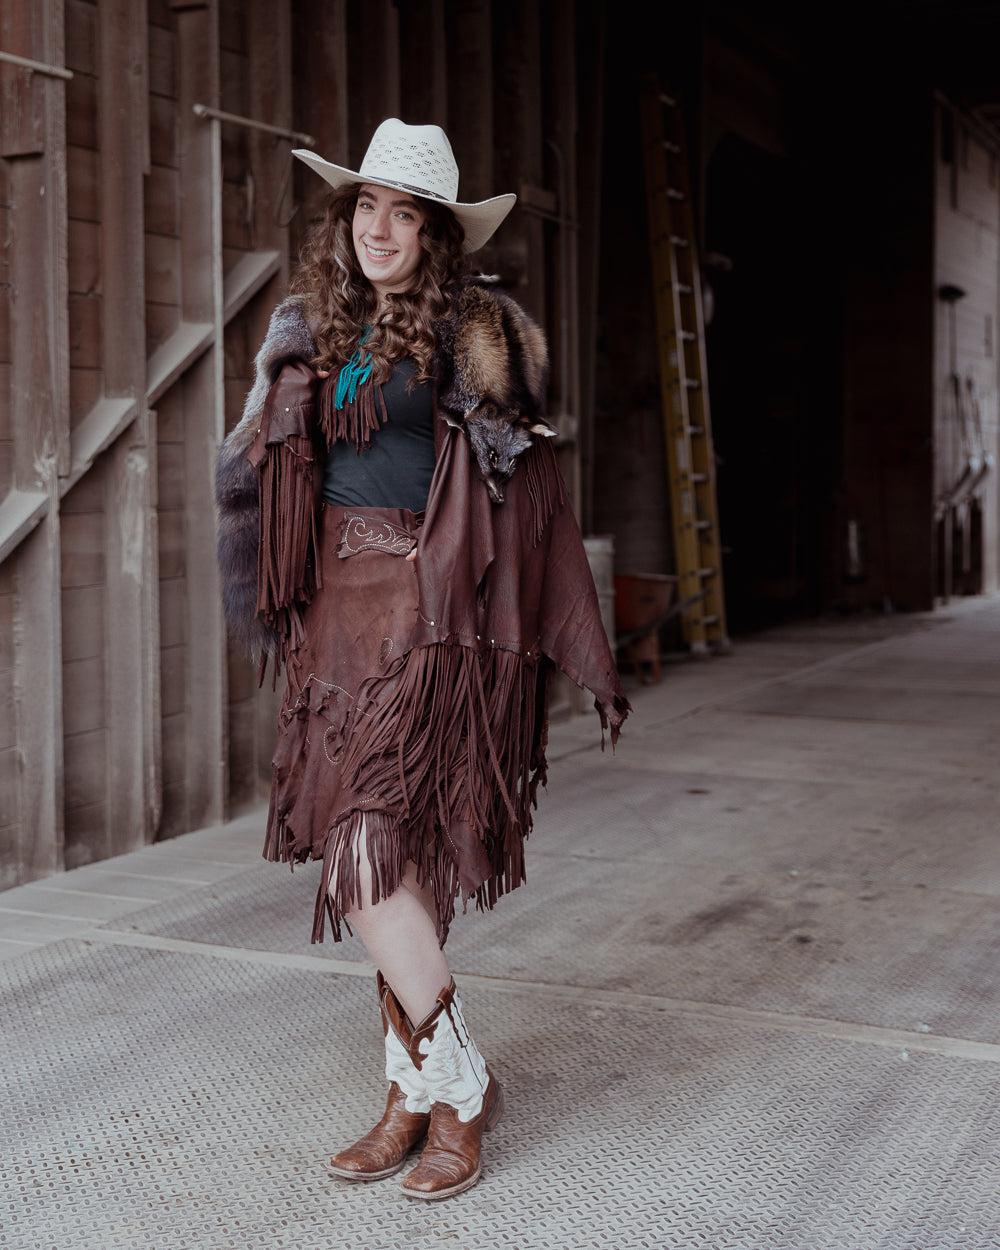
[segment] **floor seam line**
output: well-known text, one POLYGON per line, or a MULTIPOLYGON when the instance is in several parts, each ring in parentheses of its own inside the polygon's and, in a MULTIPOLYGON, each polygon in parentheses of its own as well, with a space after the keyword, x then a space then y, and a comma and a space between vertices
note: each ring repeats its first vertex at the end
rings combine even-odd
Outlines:
MULTIPOLYGON (((896 1049, 904 1059, 912 1051, 1000 1064, 1000 1044, 874 1025, 707 1002, 574 985, 510 979, 458 971, 463 985, 513 992, 542 993, 562 1001, 601 1007, 617 1006, 663 1014, 668 1013, 756 1028, 771 1028, 784 1032, 896 1049)), ((74 936, 78 940, 187 954, 196 954, 231 961, 366 978, 374 977, 374 967, 365 961, 332 960, 328 957, 218 945, 143 933, 103 928, 82 931, 74 936)))

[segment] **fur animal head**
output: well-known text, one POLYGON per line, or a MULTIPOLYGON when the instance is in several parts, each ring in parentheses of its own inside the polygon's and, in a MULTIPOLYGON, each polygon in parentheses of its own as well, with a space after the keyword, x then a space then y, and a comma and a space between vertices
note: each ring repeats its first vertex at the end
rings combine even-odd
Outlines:
POLYGON ((470 445, 491 499, 495 503, 503 502, 503 487, 514 471, 517 457, 531 446, 534 436, 551 437, 558 432, 541 417, 530 418, 514 414, 502 414, 488 401, 481 404, 466 417, 466 428, 470 445))

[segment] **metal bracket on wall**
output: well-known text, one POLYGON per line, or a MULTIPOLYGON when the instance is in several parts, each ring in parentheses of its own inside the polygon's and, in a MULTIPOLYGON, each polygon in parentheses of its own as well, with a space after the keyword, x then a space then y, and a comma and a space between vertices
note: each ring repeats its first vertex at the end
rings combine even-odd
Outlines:
POLYGON ((251 119, 197 103, 192 106, 194 112, 198 117, 242 126, 251 129, 255 129, 313 147, 317 141, 315 137, 304 132, 300 132, 251 119))
POLYGON ((10 53, 0 51, 0 61, 50 76, 68 80, 74 77, 73 72, 63 67, 50 65, 10 53))

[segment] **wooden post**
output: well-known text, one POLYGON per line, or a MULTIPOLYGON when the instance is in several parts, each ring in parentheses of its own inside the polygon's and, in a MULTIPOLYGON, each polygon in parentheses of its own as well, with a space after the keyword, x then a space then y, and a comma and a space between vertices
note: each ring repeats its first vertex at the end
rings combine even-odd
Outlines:
POLYGON ((460 198, 472 202, 488 198, 500 192, 494 183, 493 39, 490 2, 486 0, 464 0, 448 8, 448 118, 446 127, 460 167, 460 198))
POLYGON ((149 170, 147 71, 148 39, 144 8, 127 0, 99 0, 100 175, 102 188, 102 358, 105 395, 134 399, 134 420, 109 451, 106 478, 107 620, 106 665, 108 745, 108 854, 119 854, 153 839, 161 811, 158 584, 155 500, 155 432, 145 401, 146 380, 143 177, 149 170))
POLYGON ((512 247, 512 230, 505 228, 503 250, 506 259, 504 277, 517 277, 513 293, 538 323, 547 327, 545 295, 545 235, 543 219, 525 207, 539 198, 535 193, 544 187, 543 130, 545 123, 542 96, 540 18, 538 6, 530 0, 513 0, 502 6, 502 15, 496 26, 495 64, 498 68, 494 104, 497 117, 503 120, 495 128, 496 172, 499 186, 519 192, 520 204, 511 227, 516 226, 517 245, 512 247))
POLYGON ((369 0, 364 4, 348 5, 347 30, 350 54, 348 62, 350 114, 348 118, 351 155, 350 168, 356 169, 364 154, 374 131, 384 118, 400 115, 399 44, 399 16, 397 6, 389 0, 369 0))
POLYGON ((192 108, 197 103, 220 108, 219 35, 218 0, 209 0, 195 7, 177 6, 178 125, 179 129, 181 288, 182 320, 212 324, 212 344, 185 376, 182 385, 185 416, 184 477, 186 496, 187 663, 186 680, 187 735, 187 826, 191 828, 217 823, 225 817, 227 784, 225 635, 215 554, 214 461, 224 430, 222 192, 220 121, 198 119, 192 108))
POLYGON ((593 533, 595 510, 595 404, 600 255, 603 145, 605 6, 601 3, 592 6, 591 25, 577 31, 578 69, 577 94, 579 117, 576 146, 578 166, 577 187, 577 211, 579 226, 576 239, 579 268, 579 332, 582 350, 579 360, 580 410, 579 437, 581 492, 580 519, 585 534, 593 533))
MULTIPOLYGON (((255 248, 279 251, 283 259, 281 267, 247 311, 247 347, 254 352, 264 335, 272 309, 287 291, 290 205, 292 201, 293 167, 302 164, 292 156, 290 142, 250 130, 248 137, 256 192, 256 214, 253 231, 255 248)), ((291 128, 293 124, 292 20, 289 0, 252 0, 248 13, 249 116, 291 128)), ((255 673, 248 684, 255 687, 247 700, 230 699, 228 732, 232 767, 241 763, 250 775, 250 783, 262 797, 270 783, 280 690, 274 693, 269 682, 256 691, 255 673)), ((245 680, 251 662, 241 654, 231 657, 231 663, 240 665, 245 680)), ((300 118, 303 129, 313 134, 312 117, 300 118)), ((231 794, 230 799, 257 797, 254 793, 231 794)), ((325 65, 317 68, 324 79, 329 71, 325 65)), ((315 182, 324 185, 311 171, 306 171, 315 182)), ((239 363, 250 371, 250 359, 239 363)))
MULTIPOLYGON (((293 87, 296 125, 317 137, 316 150, 327 159, 344 165, 349 153, 348 118, 348 72, 346 0, 298 0, 295 7, 293 87)), ((293 254, 297 253, 305 227, 319 212, 329 187, 317 175, 293 158, 292 185, 301 190, 301 205, 292 223, 293 254)))
POLYGON ((448 85, 445 65, 444 0, 415 0, 400 7, 399 45, 403 52, 399 62, 401 118, 409 124, 436 124, 447 130, 448 85))
POLYGON ((544 138, 553 163, 553 180, 558 199, 558 218, 554 260, 558 277, 555 283, 558 327, 551 327, 558 333, 557 348, 552 357, 558 362, 557 373, 560 411, 566 418, 563 431, 567 441, 561 450, 562 467, 578 517, 581 504, 580 442, 581 435, 579 229, 576 84, 576 5, 570 0, 555 0, 552 17, 554 32, 551 74, 547 76, 550 93, 548 115, 551 119, 551 133, 544 138))
MULTIPOLYGON (((64 830, 59 511, 59 472, 68 466, 69 359, 65 125, 65 81, 5 65, 2 70, 3 108, 0 112, 0 155, 8 160, 11 236, 17 243, 9 249, 11 304, 11 426, 14 438, 14 487, 20 490, 46 496, 45 516, 10 559, 16 570, 13 709, 16 721, 16 743, 21 765, 17 843, 2 868, 2 882, 9 885, 58 871, 63 865, 64 830)), ((59 0, 38 7, 32 0, 6 0, 2 26, 6 50, 53 66, 64 64, 63 6, 59 0)))

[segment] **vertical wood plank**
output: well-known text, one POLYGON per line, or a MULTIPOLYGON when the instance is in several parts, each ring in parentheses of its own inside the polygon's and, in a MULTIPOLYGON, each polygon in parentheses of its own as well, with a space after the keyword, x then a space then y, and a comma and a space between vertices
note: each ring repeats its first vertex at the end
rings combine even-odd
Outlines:
POLYGON ((446 61, 444 0, 414 0, 400 8, 399 46, 403 51, 399 64, 401 118, 411 124, 436 124, 448 131, 448 90, 446 61))
POLYGON ((108 825, 109 852, 116 855, 153 839, 160 812, 160 730, 157 549, 155 541, 155 441, 145 403, 144 174, 148 165, 148 33, 144 7, 125 0, 99 0, 100 175, 105 193, 102 204, 102 358, 105 394, 135 399, 136 417, 108 454, 106 522, 107 571, 108 825))
POLYGON ((182 318, 213 323, 213 345, 184 378, 186 525, 185 560, 187 587, 188 662, 186 675, 188 828, 215 823, 224 819, 226 788, 226 702, 225 635, 215 554, 215 518, 213 500, 213 467, 224 430, 222 219, 222 171, 218 121, 201 121, 193 112, 194 103, 220 107, 219 25, 218 0, 177 12, 179 183, 183 190, 180 218, 182 318))
POLYGON ((350 168, 357 169, 375 129, 386 117, 398 117, 400 112, 399 67, 399 18, 397 6, 389 0, 370 0, 365 4, 348 5, 347 32, 350 55, 348 61, 350 112, 349 116, 350 168))
MULTIPOLYGON (((69 354, 67 308, 68 279, 66 194, 65 81, 36 76, 19 103, 31 113, 21 129, 42 140, 28 145, 31 150, 8 161, 11 236, 17 241, 9 251, 11 320, 11 427, 14 439, 14 483, 23 489, 44 491, 50 500, 45 518, 12 558, 16 581, 14 691, 17 750, 21 761, 17 858, 19 879, 27 880, 62 869, 64 848, 61 623, 58 474, 68 468, 69 354)), ((49 63, 63 63, 63 5, 57 0, 41 8, 28 0, 11 0, 4 6, 4 33, 11 31, 18 53, 49 63)))
MULTIPOLYGON (((316 150, 331 161, 344 164, 348 156, 348 59, 346 25, 346 0, 297 0, 293 36, 294 73, 293 78, 295 128, 316 136, 316 150)), ((293 254, 297 253, 305 226, 319 215, 328 189, 319 177, 293 157, 292 180, 300 206, 291 223, 293 254)))
POLYGON ((572 0, 554 0, 549 34, 552 59, 551 72, 547 77, 550 96, 547 113, 551 121, 546 143, 553 161, 552 168, 560 218, 554 240, 555 255, 558 346, 554 356, 558 370, 560 411, 571 418, 572 440, 562 448, 561 464, 578 517, 581 503, 580 447, 581 407, 580 307, 576 79, 576 6, 572 0))
POLYGON ((579 222, 577 249, 579 268, 579 334, 583 349, 579 365, 580 407, 580 509, 581 523, 585 533, 594 533, 596 361, 599 284, 603 140, 605 29, 605 5, 592 4, 589 23, 579 22, 577 32, 578 112, 577 149, 577 215, 579 222))
POLYGON ((447 121, 445 127, 451 140, 460 168, 460 197, 467 202, 475 202, 514 188, 514 184, 501 188, 494 185, 493 37, 490 0, 465 0, 449 7, 447 64, 449 84, 447 121))
MULTIPOLYGON (((271 311, 287 290, 289 271, 289 207, 293 167, 302 164, 291 155, 290 141, 250 130, 249 148, 257 195, 253 233, 256 248, 275 249, 286 259, 280 270, 241 315, 246 332, 237 337, 247 345, 245 359, 240 362, 250 380, 251 356, 264 336, 271 311)), ((293 128, 293 46, 291 0, 253 0, 248 13, 249 116, 277 125, 293 128)), ((237 668, 236 687, 249 687, 249 698, 236 699, 230 691, 228 729, 230 736, 228 755, 231 769, 240 771, 231 775, 229 799, 232 804, 263 796, 269 786, 277 719, 277 695, 266 682, 262 690, 244 679, 250 674, 250 661, 241 654, 230 656, 230 669, 237 668)), ((312 119, 303 119, 302 128, 313 134, 312 119)), ((328 65, 319 66, 323 81, 330 77, 328 65)), ((303 167, 313 182, 324 184, 303 167)), ((233 411, 227 414, 234 422, 240 413, 233 411)), ((310 42, 317 32, 309 30, 310 42)))
MULTIPOLYGON (((496 77, 494 103, 497 121, 494 130, 498 187, 528 193, 545 185, 543 164, 540 15, 538 5, 529 0, 494 5, 494 62, 496 77)), ((546 255, 544 223, 538 215, 515 209, 516 216, 504 234, 505 276, 516 276, 517 286, 513 293, 540 325, 546 326, 545 277, 546 255), (515 230, 518 245, 512 246, 515 230)))

